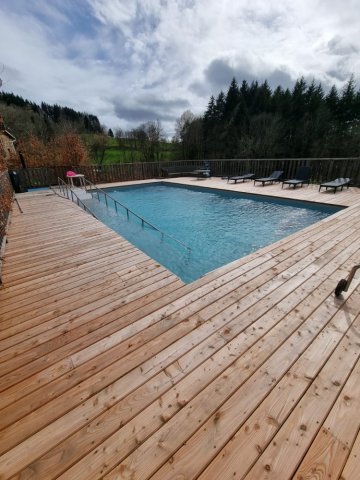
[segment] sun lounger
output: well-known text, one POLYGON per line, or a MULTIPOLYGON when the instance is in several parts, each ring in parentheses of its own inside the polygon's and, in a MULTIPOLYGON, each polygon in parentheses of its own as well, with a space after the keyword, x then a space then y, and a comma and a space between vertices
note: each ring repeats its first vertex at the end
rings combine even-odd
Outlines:
POLYGON ((252 179, 256 176, 254 175, 256 174, 250 173, 239 176, 229 176, 228 178, 228 182, 231 180, 233 180, 235 184, 239 181, 242 180, 243 182, 248 179, 252 179))
POLYGON ((338 178, 336 179, 319 185, 319 193, 322 187, 327 189, 330 188, 334 189, 334 194, 336 193, 337 189, 337 188, 341 188, 342 191, 344 186, 345 186, 349 187, 351 180, 350 178, 338 178))
POLYGON ((301 188, 304 183, 310 184, 311 168, 308 166, 303 166, 298 168, 295 177, 297 178, 288 180, 282 182, 282 189, 284 185, 285 184, 289 185, 289 187, 293 186, 295 190, 297 185, 301 185, 301 188))
POLYGON ((280 181, 282 174, 283 176, 283 171, 275 171, 268 177, 258 178, 254 179, 254 184, 255 186, 255 182, 261 182, 264 187, 265 183, 272 183, 275 181, 280 181))

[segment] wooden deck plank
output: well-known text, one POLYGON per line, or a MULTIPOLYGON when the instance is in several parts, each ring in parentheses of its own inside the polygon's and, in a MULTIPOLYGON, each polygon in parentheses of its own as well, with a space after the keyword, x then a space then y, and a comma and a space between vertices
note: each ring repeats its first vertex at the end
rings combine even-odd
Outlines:
POLYGON ((333 362, 328 362, 312 384, 299 403, 268 447, 246 477, 246 479, 256 479, 261 476, 267 479, 291 478, 297 466, 311 444, 324 418, 328 413, 337 397, 340 389, 347 379, 359 357, 358 346, 346 339, 342 351, 338 354, 333 362), (339 357, 344 360, 339 368, 339 357))
POLYGON ((158 268, 153 261, 145 259, 143 262, 139 263, 139 258, 131 254, 130 256, 123 256, 119 257, 122 266, 121 270, 117 264, 111 266, 98 267, 95 272, 88 271, 79 275, 74 275, 71 279, 56 283, 57 287, 47 285, 37 288, 35 296, 33 292, 22 295, 20 293, 16 302, 9 302, 1 308, 0 314, 4 320, 0 324, 0 331, 23 322, 22 314, 37 308, 38 305, 43 306, 56 302, 70 294, 75 294, 90 289, 93 285, 97 285, 101 281, 105 282, 109 278, 115 275, 120 278, 125 279, 135 276, 139 273, 143 273, 158 268))
POLYGON ((359 383, 360 369, 359 361, 358 364, 350 375, 338 398, 319 432, 311 445, 294 476, 294 479, 299 480, 314 477, 321 479, 334 478, 339 478, 348 457, 353 444, 360 427, 359 420, 353 417, 349 412, 359 411, 360 405, 360 387, 359 383))
MULTIPOLYGON (((253 268, 251 272, 251 275, 254 275, 256 273, 256 269, 253 268)), ((187 312, 183 310, 182 315, 183 313, 183 318, 187 318, 186 317, 187 312)), ((246 280, 246 273, 244 273, 242 277, 242 281, 246 280)), ((302 248, 300 256, 302 256, 304 255, 304 251, 302 248)), ((259 286, 259 283, 252 287, 255 288, 259 286)), ((236 299, 235 300, 239 300, 240 297, 238 296, 234 298, 236 299)), ((235 299, 231 299, 231 303, 234 303, 234 300, 235 299)), ((348 239, 346 240, 351 242, 351 236, 350 239, 348 239)), ((273 288, 277 285, 273 283, 273 288)), ((231 315, 230 311, 229 313, 228 311, 228 315, 231 315)), ((287 257, 289 252, 287 252, 286 255, 287 257)), ((224 292, 220 291, 220 295, 221 294, 224 292)), ((280 269, 279 265, 277 268, 280 269)), ((310 258, 310 262, 312 261, 310 258)), ((224 307, 225 306, 221 307, 224 308, 224 307)), ((325 246, 324 244, 323 247, 325 246)), ((284 256, 285 258, 285 253, 284 256)), ((223 298, 222 301, 223 303, 223 298)))
POLYGON ((115 294, 118 300, 126 295, 137 283, 140 288, 150 282, 158 281, 169 276, 168 273, 149 270, 145 273, 138 272, 138 275, 134 278, 126 280, 119 279, 115 274, 105 282, 102 282, 89 290, 83 291, 83 295, 79 299, 78 294, 70 295, 62 301, 58 301, 56 315, 54 315, 53 306, 37 309, 35 314, 31 312, 27 315, 30 320, 26 322, 26 315, 24 315, 24 321, 19 325, 16 328, 12 327, 0 333, 0 344, 3 349, 19 344, 22 351, 26 351, 26 344, 25 340, 30 340, 52 326, 45 320, 50 320, 56 316, 60 317, 71 312, 86 306, 97 305, 96 300, 111 297, 115 294), (106 294, 103 293, 106 288, 106 294))
POLYGON ((310 346, 278 384, 274 388, 268 396, 232 437, 199 478, 216 478, 220 471, 224 478, 242 478, 245 472, 251 468, 255 463, 281 426, 323 366, 333 356, 332 362, 338 362, 339 351, 343 348, 337 344, 341 338, 346 345, 348 341, 345 335, 349 328, 348 318, 343 315, 336 314, 315 339, 310 346), (241 471, 237 468, 241 464, 241 471))
POLYGON ((356 479, 359 473, 360 469, 360 431, 359 431, 344 468, 340 477, 340 480, 349 480, 356 479))
POLYGON ((360 382, 356 355, 358 323, 359 279, 355 279, 347 294, 334 302, 333 287, 359 261, 360 211, 359 189, 323 195, 312 186, 294 191, 275 186, 232 185, 220 180, 177 179, 173 182, 345 205, 349 208, 255 253, 224 266, 187 286, 118 236, 66 200, 50 195, 20 196, 24 215, 14 211, 5 263, 5 288, 0 289, 0 368, 2 392, 0 396, 0 476, 20 478, 129 478, 204 478, 287 478, 297 474, 305 476, 325 462, 317 471, 338 475, 353 472, 357 457, 357 424, 350 420, 358 409, 357 402, 346 400, 360 382), (328 388, 327 395, 313 396, 321 388, 328 388), (334 449, 344 447, 337 459, 333 458, 334 449), (272 443, 281 441, 286 447, 284 452, 272 443), (341 353, 343 368, 334 367, 341 353), (283 470, 289 457, 290 472, 283 470), (337 372, 334 386, 331 374, 337 372), (306 431, 300 427, 311 422, 306 431))
MULTIPOLYGON (((220 378, 201 393, 195 400, 188 403, 176 416, 172 418, 122 462, 120 466, 104 478, 115 478, 121 471, 124 477, 133 475, 134 480, 145 478, 149 474, 153 474, 165 460, 169 460, 170 472, 159 471, 159 476, 153 478, 174 478, 174 472, 171 468, 177 457, 175 453, 193 435, 192 441, 184 447, 188 453, 185 458, 183 464, 188 466, 190 459, 201 459, 206 462, 207 458, 203 458, 201 454, 211 454, 213 447, 217 445, 218 435, 221 442, 221 427, 225 422, 225 429, 234 422, 234 418, 238 419, 240 414, 244 417, 252 411, 252 404, 258 402, 273 387, 277 380, 283 376, 300 354, 302 350, 316 333, 305 324, 299 336, 297 331, 282 345, 282 340, 287 337, 282 326, 270 336, 270 346, 263 342, 259 346, 242 355, 240 360, 222 374, 220 378), (202 433, 206 438, 203 444, 198 442, 199 438, 195 433, 204 425, 202 433), (280 343, 281 347, 278 351, 273 347, 280 343), (229 423, 221 420, 226 417, 229 423), (198 445, 204 445, 201 450, 198 445), (208 423, 204 422, 209 418, 208 423), (268 361, 264 362, 268 356, 268 361)), ((186 471, 184 478, 193 478, 186 471)), ((251 478, 262 478, 261 473, 251 478)), ((183 448, 177 454, 182 458, 183 448)), ((182 469, 175 471, 183 476, 182 469)), ((313 319, 314 324, 318 319, 313 319)), ((280 476, 273 478, 285 478, 280 476)))
MULTIPOLYGON (((203 310, 204 313, 202 313, 202 317, 203 321, 206 320, 205 313, 205 311, 203 310)), ((33 379, 30 379, 30 382, 32 383, 36 383, 38 382, 34 382, 33 379)), ((34 404, 34 400, 32 398, 31 400, 31 404, 34 404)), ((228 312, 228 316, 230 320, 231 316, 228 312)), ((223 321, 222 323, 221 321, 220 326, 223 325, 223 321)), ((259 307, 258 305, 258 309, 259 311, 259 307)), ((100 346, 96 347, 99 348, 99 347, 100 346)), ((78 362, 79 361, 75 362, 78 363, 78 362)), ((19 408, 16 409, 19 410, 19 408)), ((22 387, 23 389, 23 384, 22 387)), ((191 318, 190 316, 189 318, 191 318)))

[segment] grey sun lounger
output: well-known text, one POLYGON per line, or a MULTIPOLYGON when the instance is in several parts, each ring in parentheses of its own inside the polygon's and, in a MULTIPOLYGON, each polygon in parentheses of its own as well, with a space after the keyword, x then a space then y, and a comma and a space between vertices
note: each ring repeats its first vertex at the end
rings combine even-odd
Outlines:
POLYGON ((319 189, 319 193, 322 187, 327 189, 330 188, 334 189, 334 194, 336 193, 337 189, 337 188, 341 188, 342 191, 344 186, 345 186, 349 187, 351 180, 350 178, 337 178, 335 180, 320 184, 319 189))
POLYGON ((302 187, 303 183, 307 183, 309 186, 311 173, 311 168, 308 166, 303 166, 298 168, 296 172, 295 179, 291 179, 283 181, 282 184, 282 189, 285 183, 289 185, 289 187, 294 186, 294 190, 298 184, 302 187))
POLYGON ((282 174, 283 176, 283 171, 275 171, 268 177, 258 178, 254 179, 254 184, 255 186, 255 182, 261 182, 264 187, 265 183, 272 183, 275 181, 280 181, 282 174))
POLYGON ((228 182, 231 180, 233 180, 235 184, 236 184, 238 180, 239 182, 241 179, 244 183, 245 180, 252 179, 256 176, 254 175, 256 174, 250 173, 239 176, 229 176, 228 178, 228 182))

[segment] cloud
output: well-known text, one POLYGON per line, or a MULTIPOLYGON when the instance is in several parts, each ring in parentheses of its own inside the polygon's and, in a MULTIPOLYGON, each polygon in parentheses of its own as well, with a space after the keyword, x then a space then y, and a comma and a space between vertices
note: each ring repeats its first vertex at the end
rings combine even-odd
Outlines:
POLYGON ((0 31, 1 52, 0 65, 7 65, 3 77, 8 73, 7 89, 32 100, 65 105, 98 115, 101 122, 113 127, 131 128, 144 121, 161 119, 168 133, 174 129, 175 120, 188 108, 195 114, 203 114, 211 94, 217 96, 221 88, 226 91, 232 78, 236 77, 238 81, 267 80, 273 89, 279 84, 290 89, 298 77, 313 78, 323 83, 325 88, 334 82, 340 89, 352 73, 360 72, 360 38, 357 31, 360 17, 357 1, 313 0, 269 2, 265 0, 242 1, 192 0, 84 0, 80 3, 69 0, 32 0, 15 0, 0 4, 2 23, 0 31))
POLYGON ((337 35, 337 36, 331 39, 328 43, 329 53, 336 54, 334 55, 344 56, 348 55, 357 54, 359 53, 359 46, 355 46, 352 42, 350 42, 339 35, 337 35))
POLYGON ((113 100, 114 110, 118 118, 125 120, 130 123, 133 122, 143 122, 155 120, 166 121, 164 122, 173 120, 178 111, 183 111, 189 107, 189 102, 183 99, 173 99, 167 100, 149 95, 142 95, 134 99, 128 100, 121 98, 114 98, 113 100))
POLYGON ((221 90, 226 91, 230 84, 232 78, 236 78, 240 84, 244 80, 250 83, 254 81, 264 82, 266 79, 270 87, 274 89, 280 85, 285 89, 287 88, 291 89, 295 82, 287 72, 279 68, 271 71, 270 67, 264 65, 263 70, 261 73, 256 74, 253 67, 247 59, 239 61, 240 65, 232 68, 224 59, 214 59, 204 72, 206 80, 219 91, 221 90))
POLYGON ((211 62, 204 72, 206 80, 213 86, 218 89, 222 89, 230 84, 232 78, 236 76, 236 70, 229 66, 227 62, 221 59, 216 59, 211 61, 211 62))

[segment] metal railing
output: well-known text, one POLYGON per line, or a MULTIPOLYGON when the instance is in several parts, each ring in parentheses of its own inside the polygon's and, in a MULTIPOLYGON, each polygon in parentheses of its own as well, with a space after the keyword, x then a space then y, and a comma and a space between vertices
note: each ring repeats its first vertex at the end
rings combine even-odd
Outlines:
MULTIPOLYGON (((97 219, 96 215, 86 206, 78 196, 70 187, 65 181, 58 177, 58 186, 61 193, 63 197, 65 197, 69 199, 80 207, 86 212, 93 216, 93 217, 97 219)), ((50 187, 57 195, 58 193, 57 191, 50 186, 50 187)))
POLYGON ((119 208, 124 209, 126 213, 127 219, 130 220, 130 214, 140 220, 142 228, 146 225, 152 229, 160 233, 162 239, 165 237, 167 237, 174 241, 190 252, 191 248, 170 234, 164 232, 154 225, 133 211, 128 207, 115 199, 110 195, 106 192, 85 178, 85 190, 93 196, 96 195, 99 202, 102 194, 104 197, 106 207, 109 208, 109 204, 112 202, 114 204, 114 208, 117 215, 119 208))

